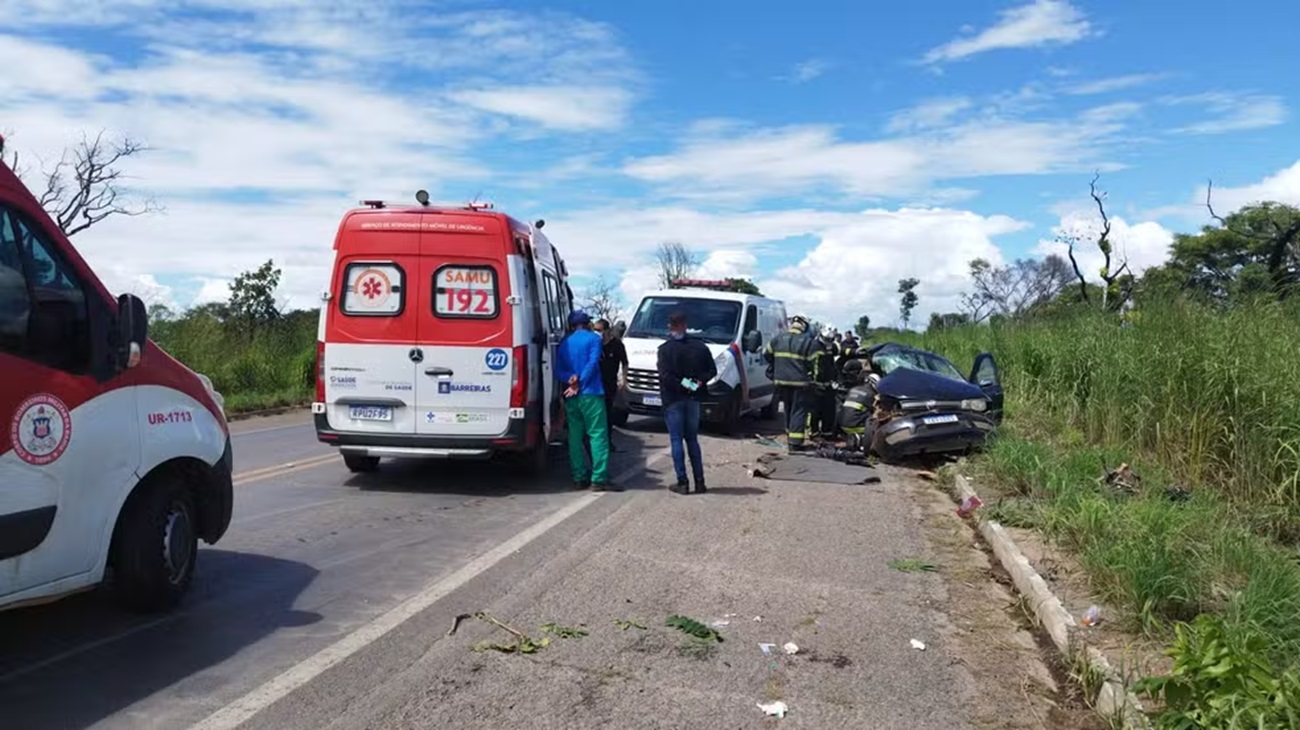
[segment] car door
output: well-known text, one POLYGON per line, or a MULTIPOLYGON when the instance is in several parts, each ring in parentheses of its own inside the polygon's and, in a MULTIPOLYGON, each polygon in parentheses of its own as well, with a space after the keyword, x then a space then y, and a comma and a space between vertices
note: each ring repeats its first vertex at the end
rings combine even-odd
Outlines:
POLYGON ((990 401, 989 415, 996 421, 1000 422, 1002 418, 1004 395, 1000 377, 1000 373, 995 360, 991 353, 984 352, 976 357, 969 381, 981 388, 990 401))
POLYGON ((122 496, 134 485, 141 458, 140 425, 135 388, 123 387, 103 366, 108 345, 108 305, 98 284, 63 255, 53 239, 28 217, 0 204, 0 380, 0 596, 87 573, 95 567, 110 534, 122 496))
POLYGON ((762 386, 765 380, 764 373, 766 365, 762 357, 762 349, 766 343, 762 336, 760 314, 757 304, 749 303, 746 307, 743 321, 742 334, 740 341, 742 362, 745 370, 745 381, 748 390, 747 397, 751 402, 767 394, 762 386), (756 347, 748 346, 757 343, 756 347))
MULTIPOLYGON (((416 343, 416 312, 420 295, 419 260, 415 255, 355 254, 350 246, 339 258, 333 290, 337 304, 329 316, 333 325, 327 324, 324 362, 326 412, 331 428, 369 434, 414 434, 419 416, 415 403, 416 374, 422 358, 416 343)), ((363 234, 369 237, 383 237, 383 248, 401 248, 402 237, 414 252, 419 232, 387 231, 363 234)))
POLYGON ((428 436, 451 437, 485 437, 502 435, 508 429, 513 356, 512 314, 507 310, 510 281, 502 250, 492 234, 423 232, 418 273, 426 294, 417 308, 419 349, 425 354, 416 375, 416 396, 421 417, 417 424, 417 433, 428 436))

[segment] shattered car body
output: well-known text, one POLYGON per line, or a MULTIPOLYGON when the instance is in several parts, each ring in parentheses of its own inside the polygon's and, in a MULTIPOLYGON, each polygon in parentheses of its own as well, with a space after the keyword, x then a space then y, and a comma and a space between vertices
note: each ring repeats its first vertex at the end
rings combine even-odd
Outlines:
POLYGON ((876 393, 868 440, 870 449, 887 461, 929 454, 966 451, 979 448, 1002 422, 1003 394, 998 368, 991 353, 982 353, 976 358, 970 376, 966 377, 949 361, 937 354, 895 343, 882 343, 866 349, 864 353, 876 393))

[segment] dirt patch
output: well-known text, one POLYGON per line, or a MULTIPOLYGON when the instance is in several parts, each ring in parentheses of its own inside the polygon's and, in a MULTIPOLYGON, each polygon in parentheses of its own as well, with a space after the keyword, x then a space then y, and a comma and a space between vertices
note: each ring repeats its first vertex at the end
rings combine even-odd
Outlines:
POLYGON ((919 508, 919 518, 948 591, 944 606, 939 607, 949 616, 948 640, 958 662, 964 666, 976 684, 970 715, 975 728, 1050 728, 1054 730, 1104 730, 1106 723, 1088 705, 1068 680, 1063 667, 1053 666, 1051 655, 1039 644, 1020 602, 1007 587, 1009 579, 993 564, 982 548, 975 532, 955 514, 955 504, 931 482, 917 478, 907 479, 919 508))

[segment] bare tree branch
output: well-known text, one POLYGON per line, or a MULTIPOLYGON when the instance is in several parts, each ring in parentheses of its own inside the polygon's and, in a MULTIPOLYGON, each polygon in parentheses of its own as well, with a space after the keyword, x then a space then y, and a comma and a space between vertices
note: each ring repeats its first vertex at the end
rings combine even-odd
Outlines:
POLYGON ((658 276, 661 288, 666 289, 672 288, 674 280, 689 277, 698 267, 700 263, 698 255, 679 242, 661 243, 656 252, 656 262, 659 268, 658 276))
MULTIPOLYGON (((42 169, 45 179, 37 200, 64 233, 70 237, 91 227, 114 215, 133 217, 163 210, 153 199, 147 199, 135 206, 121 202, 120 183, 126 179, 119 166, 122 161, 149 150, 146 145, 127 138, 117 142, 107 142, 102 130, 92 140, 84 136, 77 145, 65 151, 51 169, 42 169)), ((11 167, 17 172, 18 157, 15 151, 11 167)))
POLYGON ((596 318, 605 319, 612 324, 620 311, 620 307, 615 285, 600 275, 586 288, 582 300, 583 308, 596 318))

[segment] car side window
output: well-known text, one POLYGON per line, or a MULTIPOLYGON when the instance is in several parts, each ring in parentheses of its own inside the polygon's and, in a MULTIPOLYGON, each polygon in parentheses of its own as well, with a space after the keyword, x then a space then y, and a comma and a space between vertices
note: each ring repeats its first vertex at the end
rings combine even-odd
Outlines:
POLYGON ((758 329, 758 314, 756 306, 750 304, 747 308, 743 333, 747 334, 758 329))
POLYGON ((39 230, 14 212, 0 208, 0 252, 0 276, 8 280, 0 284, 0 317, 6 348, 17 354, 56 368, 77 373, 84 372, 89 365, 91 350, 86 296, 80 280, 58 251, 39 230), (11 335, 22 329, 25 298, 25 329, 16 339, 11 335))

